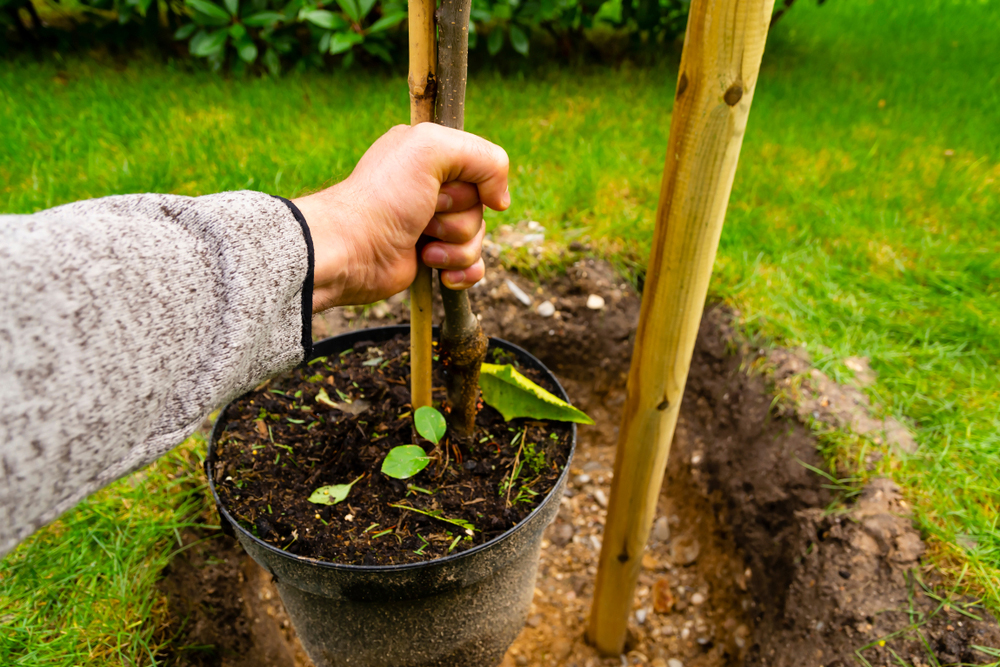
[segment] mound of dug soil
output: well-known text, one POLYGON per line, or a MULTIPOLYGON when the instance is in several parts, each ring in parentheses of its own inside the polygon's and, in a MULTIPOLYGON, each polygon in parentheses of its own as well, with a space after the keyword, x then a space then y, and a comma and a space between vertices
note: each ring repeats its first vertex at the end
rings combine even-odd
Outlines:
MULTIPOLYGON (((576 667, 633 664, 655 667, 820 666, 867 664, 882 667, 988 663, 992 659, 974 646, 1000 647, 1000 628, 984 609, 939 601, 932 572, 921 569, 923 546, 895 486, 886 479, 871 484, 853 505, 825 512, 832 500, 821 478, 802 464, 821 466, 814 439, 790 409, 774 409, 765 378, 742 371, 758 352, 742 345, 726 309, 710 308, 703 321, 652 536, 643 560, 626 657, 599 658, 583 639, 600 545, 633 331, 638 315, 638 299, 605 265, 582 259, 564 277, 544 285, 531 285, 521 277, 494 269, 472 296, 486 332, 522 345, 557 372, 573 402, 597 420, 597 426, 580 428, 577 454, 560 513, 545 537, 532 612, 527 626, 506 656, 504 666, 562 665, 576 667), (524 306, 505 282, 510 279, 531 302, 524 306), (548 300, 556 312, 544 318, 535 308, 548 300)), ((176 665, 308 666, 270 582, 226 537, 216 537, 180 553, 164 579, 173 620, 174 645, 199 647, 176 651, 167 662, 176 665)), ((317 338, 345 329, 407 321, 404 302, 398 298, 362 311, 338 310, 314 321, 317 338)))

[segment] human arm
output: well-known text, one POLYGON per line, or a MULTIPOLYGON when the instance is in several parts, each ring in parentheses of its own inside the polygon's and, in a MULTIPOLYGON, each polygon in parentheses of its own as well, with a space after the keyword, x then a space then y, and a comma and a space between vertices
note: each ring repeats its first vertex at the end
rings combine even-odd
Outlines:
POLYGON ((29 534, 105 484, 154 460, 189 435, 212 409, 303 359, 310 345, 309 321, 312 309, 382 299, 405 287, 415 268, 415 243, 423 231, 452 239, 440 246, 453 257, 436 265, 455 271, 464 285, 475 281, 481 231, 469 233, 471 217, 481 216, 480 199, 501 209, 506 183, 506 155, 489 142, 414 128, 395 128, 374 145, 347 181, 290 205, 263 193, 239 192, 192 198, 163 195, 129 195, 75 203, 27 216, 0 216, 0 553, 5 554, 29 534), (435 215, 441 193, 449 211, 435 215))

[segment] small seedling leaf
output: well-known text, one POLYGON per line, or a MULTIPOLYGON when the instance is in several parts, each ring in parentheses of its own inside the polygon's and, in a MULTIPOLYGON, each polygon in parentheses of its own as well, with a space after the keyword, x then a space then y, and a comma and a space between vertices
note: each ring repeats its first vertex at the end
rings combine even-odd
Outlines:
POLYGON ((438 444, 446 431, 447 425, 445 420, 441 413, 435 408, 428 406, 424 406, 417 409, 414 414, 414 421, 417 432, 426 439, 436 444, 438 444))
POLYGON ((506 421, 521 417, 594 424, 593 420, 583 412, 555 396, 525 377, 510 365, 499 365, 483 363, 480 376, 480 384, 485 402, 498 410, 506 421))
POLYGON ((361 479, 364 475, 362 475, 348 484, 330 485, 318 488, 311 495, 308 500, 314 504, 334 505, 345 500, 354 484, 361 479))
POLYGON ((381 470, 385 475, 398 479, 407 479, 414 476, 426 467, 431 459, 419 445, 404 445, 393 448, 384 459, 381 470))

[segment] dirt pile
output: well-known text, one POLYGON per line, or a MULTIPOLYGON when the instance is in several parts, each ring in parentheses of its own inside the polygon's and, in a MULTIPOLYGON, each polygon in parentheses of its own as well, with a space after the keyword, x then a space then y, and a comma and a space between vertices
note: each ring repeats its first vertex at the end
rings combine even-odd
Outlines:
MULTIPOLYGON (((660 667, 720 667, 724 665, 825 666, 856 664, 855 650, 872 666, 923 665, 988 662, 990 658, 972 646, 1000 647, 1000 629, 984 609, 942 604, 916 580, 923 547, 895 487, 886 479, 869 486, 854 505, 827 514, 832 499, 823 479, 803 465, 822 466, 815 442, 792 408, 775 409, 765 378, 742 370, 761 352, 747 348, 734 330, 731 312, 710 308, 703 321, 651 542, 644 555, 626 658, 600 659, 583 640, 602 532, 638 300, 606 265, 582 259, 563 277, 542 286, 496 269, 472 295, 486 331, 526 347, 558 374, 573 401, 595 418, 597 426, 580 429, 580 440, 560 514, 546 535, 531 617, 505 659, 505 666, 561 665, 581 667, 639 664, 660 667)), ((244 636, 245 661, 218 652, 178 652, 173 665, 255 665, 249 655, 270 638, 287 637, 285 658, 267 664, 301 666, 294 639, 275 606, 273 590, 263 578, 245 575, 238 587, 206 597, 193 573, 219 570, 204 583, 225 591, 223 580, 253 565, 222 565, 196 553, 217 548, 230 560, 241 559, 226 540, 216 538, 179 555, 165 582, 182 644, 225 643, 229 634, 244 636), (192 620, 179 631, 185 613, 192 620)), ((317 338, 348 328, 405 322, 405 303, 398 298, 368 309, 338 310, 314 321, 317 338)), ((808 362, 799 357, 792 372, 809 373, 808 362)), ((924 572, 923 580, 933 585, 933 574, 924 572)))

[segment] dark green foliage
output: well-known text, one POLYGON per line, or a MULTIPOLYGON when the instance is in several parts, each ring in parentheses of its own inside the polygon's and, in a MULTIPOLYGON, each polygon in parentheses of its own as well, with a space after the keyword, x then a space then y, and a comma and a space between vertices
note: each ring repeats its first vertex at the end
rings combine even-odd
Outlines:
POLYGON ((191 55, 206 58, 215 70, 228 63, 237 68, 256 65, 277 76, 284 62, 305 61, 321 65, 327 56, 341 56, 343 65, 350 65, 358 51, 391 64, 401 42, 389 36, 406 17, 405 5, 394 1, 376 3, 376 0, 341 0, 327 5, 306 0, 293 0, 287 3, 280 0, 186 0, 190 22, 176 31, 175 39, 187 40, 191 55))
MULTIPOLYGON (((211 68, 254 69, 276 74, 291 66, 350 65, 359 57, 367 61, 403 62, 406 56, 406 1, 388 0, 81 0, 82 10, 75 19, 77 38, 86 33, 92 42, 168 46, 172 40, 180 41, 191 55, 207 61, 211 68)), ((539 40, 564 52, 578 52, 588 43, 587 30, 599 26, 633 36, 633 43, 658 43, 677 36, 683 29, 689 0, 474 0, 470 36, 470 47, 492 57, 508 49, 527 57, 532 44, 539 40)), ((0 30, 19 35, 18 41, 28 47, 35 37, 20 23, 8 21, 0 30)), ((9 4, 26 5, 29 0, 0 0, 0 10, 9 4)), ((57 41, 79 43, 79 39, 57 41)))
MULTIPOLYGON (((367 62, 402 63, 406 58, 406 0, 79 0, 83 11, 74 19, 77 29, 73 39, 47 39, 55 46, 79 43, 84 32, 92 43, 155 45, 187 53, 207 62, 211 69, 253 70, 277 75, 284 69, 338 64, 349 68, 358 58, 367 62)), ((683 33, 690 0, 473 0, 470 30, 470 50, 492 57, 513 52, 526 57, 534 44, 542 44, 545 51, 567 56, 593 51, 594 44, 611 38, 628 47, 615 49, 619 55, 646 50, 657 51, 683 33)), ((36 46, 37 35, 16 16, 15 6, 34 10, 30 0, 0 0, 0 33, 17 34, 20 45, 36 46)), ((794 0, 785 0, 777 15, 787 10, 794 0)), ((49 34, 59 28, 47 27, 49 34)), ((36 32, 43 28, 35 21, 36 32)))

